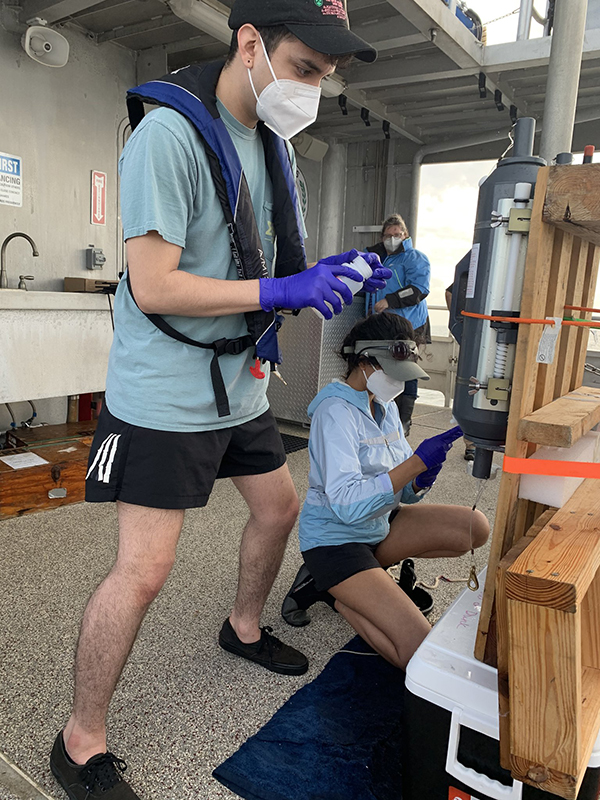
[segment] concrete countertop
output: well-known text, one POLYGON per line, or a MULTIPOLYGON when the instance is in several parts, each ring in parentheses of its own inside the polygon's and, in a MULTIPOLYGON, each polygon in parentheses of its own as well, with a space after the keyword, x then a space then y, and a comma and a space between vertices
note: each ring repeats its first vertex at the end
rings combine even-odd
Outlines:
POLYGON ((1 289, 0 294, 0 310, 76 310, 109 311, 107 296, 102 294, 79 292, 61 292, 29 291, 14 289, 1 289))

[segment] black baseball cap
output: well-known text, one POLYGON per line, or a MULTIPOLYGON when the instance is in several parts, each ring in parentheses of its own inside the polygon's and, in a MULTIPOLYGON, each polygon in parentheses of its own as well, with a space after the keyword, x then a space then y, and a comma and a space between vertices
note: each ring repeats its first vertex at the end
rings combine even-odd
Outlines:
POLYGON ((248 23, 258 27, 265 26, 284 25, 292 34, 309 47, 317 52, 333 56, 351 54, 364 62, 373 62, 377 57, 377 51, 365 41, 350 30, 345 0, 235 0, 228 23, 233 31, 248 23))

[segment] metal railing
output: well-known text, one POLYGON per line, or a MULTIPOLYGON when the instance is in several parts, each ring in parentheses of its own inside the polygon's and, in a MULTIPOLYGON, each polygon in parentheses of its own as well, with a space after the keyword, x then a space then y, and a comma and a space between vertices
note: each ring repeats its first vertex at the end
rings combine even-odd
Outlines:
POLYGON ((517 40, 529 39, 530 35, 532 19, 544 26, 544 36, 548 36, 550 32, 548 24, 549 10, 549 0, 547 0, 546 7, 546 17, 542 16, 537 10, 533 0, 521 0, 517 33, 517 40))

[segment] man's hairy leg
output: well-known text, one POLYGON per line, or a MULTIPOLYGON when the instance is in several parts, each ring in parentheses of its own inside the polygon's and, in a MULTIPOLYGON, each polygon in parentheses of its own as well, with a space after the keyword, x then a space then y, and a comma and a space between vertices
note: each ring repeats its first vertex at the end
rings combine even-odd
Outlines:
POLYGON ((233 627, 241 641, 248 643, 257 641, 260 637, 259 620, 265 603, 280 568, 288 537, 298 515, 298 497, 286 464, 278 469, 261 475, 247 476, 233 478, 233 482, 248 504, 251 515, 243 533, 239 559, 239 575, 237 596, 230 620, 233 627))
POLYGON ((73 711, 64 732, 65 745, 70 758, 77 763, 84 763, 93 755, 107 751, 105 721, 110 701, 147 609, 162 587, 174 563, 176 548, 184 518, 184 511, 155 509, 118 502, 119 546, 117 559, 112 569, 90 598, 82 620, 75 665, 75 690, 73 711))

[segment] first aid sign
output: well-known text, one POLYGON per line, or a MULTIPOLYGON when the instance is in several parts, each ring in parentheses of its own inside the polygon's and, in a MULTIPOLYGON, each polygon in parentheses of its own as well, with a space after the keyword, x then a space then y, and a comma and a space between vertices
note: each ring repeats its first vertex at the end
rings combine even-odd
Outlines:
POLYGON ((20 157, 7 154, 0 152, 0 204, 22 207, 23 203, 22 168, 22 160, 20 157))

